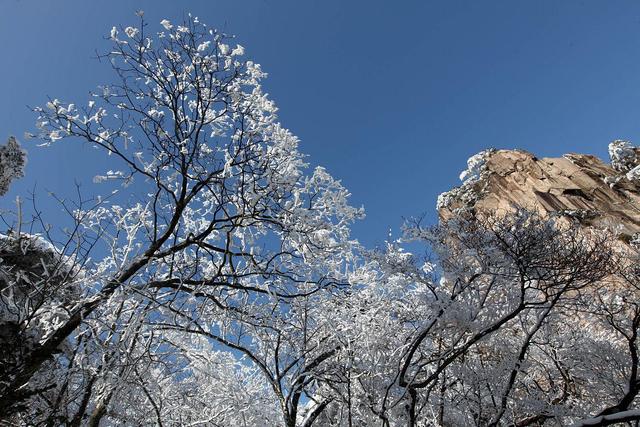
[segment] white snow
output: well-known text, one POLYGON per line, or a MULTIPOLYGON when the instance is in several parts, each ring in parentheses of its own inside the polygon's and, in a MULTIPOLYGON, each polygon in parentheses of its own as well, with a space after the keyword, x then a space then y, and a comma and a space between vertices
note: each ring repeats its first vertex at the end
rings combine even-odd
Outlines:
POLYGON ((635 181, 640 180, 640 165, 638 165, 631 169, 626 175, 627 179, 631 181, 635 181))
POLYGON ((232 56, 240 56, 244 55, 244 47, 238 44, 237 46, 236 44, 236 48, 233 49, 231 53, 232 56))
POLYGON ((167 31, 171 30, 173 27, 173 25, 167 19, 163 19, 160 23, 167 31))
POLYGON ((198 45, 197 50, 198 52, 202 52, 208 49, 210 45, 211 41, 205 41, 198 45))
POLYGON ((131 27, 126 27, 124 31, 126 35, 130 38, 134 38, 137 35, 139 31, 137 28, 131 27))
POLYGON ((622 172, 627 172, 634 168, 639 162, 639 160, 634 147, 630 142, 623 140, 615 140, 609 144, 608 149, 612 167, 617 171, 622 172))
POLYGON ((461 172, 459 179, 464 183, 469 182, 473 182, 477 181, 480 177, 481 172, 485 169, 486 160, 492 152, 492 150, 484 150, 470 157, 467 161, 467 169, 461 172))
POLYGON ((470 157, 467 161, 467 168, 460 173, 459 177, 462 182, 462 185, 446 192, 441 193, 438 197, 436 206, 438 210, 449 206, 452 202, 457 200, 467 204, 473 203, 477 199, 477 195, 472 186, 480 180, 486 169, 486 164, 487 160, 496 150, 491 148, 482 151, 470 157))

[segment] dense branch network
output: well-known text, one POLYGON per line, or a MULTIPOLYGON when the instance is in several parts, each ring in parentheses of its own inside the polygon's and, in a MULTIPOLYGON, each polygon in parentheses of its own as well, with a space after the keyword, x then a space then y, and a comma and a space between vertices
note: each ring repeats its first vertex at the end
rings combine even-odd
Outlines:
MULTIPOLYGON (((276 107, 259 86, 265 75, 260 66, 244 58, 244 48, 190 16, 179 25, 164 20, 152 31, 139 12, 140 24, 110 31, 111 49, 99 57, 113 68, 115 80, 99 88, 84 106, 52 99, 37 112, 37 138, 45 145, 85 143, 105 154, 90 194, 77 193, 76 200, 59 198, 69 222, 58 227, 48 225, 33 196, 31 206, 19 205, 19 212, 2 215, 7 228, 0 237, 0 347, 4 348, 0 358, 0 425, 79 425, 360 426, 478 426, 601 425, 638 420, 638 332, 640 316, 637 252, 605 231, 588 230, 569 220, 518 209, 500 216, 462 215, 434 227, 423 227, 420 221, 407 222, 403 239, 369 251, 350 238, 350 227, 364 212, 349 205, 347 190, 322 167, 310 171, 298 149, 298 139, 277 122, 276 107), (428 256, 423 260, 403 249, 406 241, 423 245, 428 256)), ((0 151, 1 171, 0 196, 23 171, 25 154, 13 138, 0 151)), ((631 171, 629 146, 618 142, 613 147, 622 171, 631 171)), ((471 162, 478 171, 481 157, 471 162)))

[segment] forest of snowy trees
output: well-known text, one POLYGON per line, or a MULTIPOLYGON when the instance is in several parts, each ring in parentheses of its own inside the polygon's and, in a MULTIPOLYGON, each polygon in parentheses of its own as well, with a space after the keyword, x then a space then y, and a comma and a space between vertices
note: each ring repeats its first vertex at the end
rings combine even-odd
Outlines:
MULTIPOLYGON (((350 226, 365 213, 349 204, 349 192, 323 168, 309 169, 293 135, 278 122, 274 103, 261 90, 262 71, 231 38, 190 17, 180 24, 167 21, 147 24, 141 15, 139 25, 111 30, 112 49, 102 57, 113 69, 116 82, 102 87, 84 104, 52 99, 35 109, 37 130, 32 136, 41 145, 88 143, 119 167, 97 173, 90 193, 60 202, 69 219, 64 226, 48 223, 46 214, 25 202, 2 212, 3 228, 0 233, 0 425, 69 426, 157 425, 162 426, 599 426, 638 421, 640 297, 640 272, 636 253, 605 232, 585 232, 577 224, 521 210, 501 217, 460 215, 435 227, 408 220, 403 237, 378 248, 365 248, 350 236, 350 226), (410 254, 405 244, 422 247, 425 255, 410 254)), ((26 153, 12 137, 0 150, 0 198, 24 172, 26 153)))

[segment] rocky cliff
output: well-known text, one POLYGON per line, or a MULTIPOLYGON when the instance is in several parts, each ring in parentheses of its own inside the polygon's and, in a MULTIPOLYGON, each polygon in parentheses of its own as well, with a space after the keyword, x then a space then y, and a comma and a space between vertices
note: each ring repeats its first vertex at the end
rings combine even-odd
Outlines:
POLYGON ((518 207, 537 210, 544 215, 559 215, 574 219, 586 226, 610 229, 627 242, 640 241, 640 150, 625 141, 613 141, 609 147, 611 162, 605 162, 594 156, 581 154, 568 154, 558 158, 539 158, 523 150, 486 150, 468 159, 468 167, 461 175, 462 185, 438 197, 438 209, 441 218, 445 220, 463 211, 478 214, 507 212, 518 207))

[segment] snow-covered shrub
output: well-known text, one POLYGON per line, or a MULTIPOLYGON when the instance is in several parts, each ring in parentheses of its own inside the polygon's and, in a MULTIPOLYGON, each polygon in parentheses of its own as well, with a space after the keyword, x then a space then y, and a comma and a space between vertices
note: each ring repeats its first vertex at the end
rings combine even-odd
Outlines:
POLYGON ((8 139, 6 144, 0 147, 0 197, 8 192, 9 186, 13 180, 24 176, 24 169, 26 162, 26 153, 21 147, 15 138, 11 136, 8 139))
POLYGON ((478 194, 475 185, 482 177, 486 170, 486 161, 495 153, 495 149, 491 148, 482 151, 474 155, 467 160, 467 168, 461 172, 459 177, 462 182, 462 185, 451 190, 440 194, 437 199, 437 209, 447 208, 455 201, 460 201, 465 205, 471 205, 477 200, 478 194))
POLYGON ((630 142, 623 140, 615 140, 609 144, 608 149, 612 167, 617 171, 624 173, 629 171, 637 165, 639 161, 635 148, 630 142))

